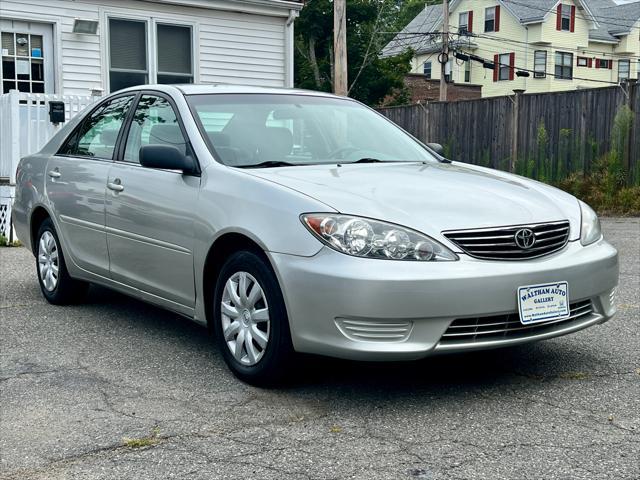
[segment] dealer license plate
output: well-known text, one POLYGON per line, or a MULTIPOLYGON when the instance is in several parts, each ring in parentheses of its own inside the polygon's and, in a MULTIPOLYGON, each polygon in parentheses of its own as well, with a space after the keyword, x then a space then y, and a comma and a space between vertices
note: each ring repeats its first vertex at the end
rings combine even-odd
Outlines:
POLYGON ((568 283, 566 282, 557 282, 548 284, 524 286, 518 288, 518 303, 520 320, 523 325, 563 319, 570 317, 568 283))

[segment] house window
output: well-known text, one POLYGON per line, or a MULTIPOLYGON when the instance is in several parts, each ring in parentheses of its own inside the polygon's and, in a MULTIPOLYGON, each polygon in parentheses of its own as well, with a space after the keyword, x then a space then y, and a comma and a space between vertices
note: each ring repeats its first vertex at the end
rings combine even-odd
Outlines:
POLYGON ((596 59, 596 68, 603 69, 611 69, 612 65, 612 61, 607 59, 596 59))
POLYGON ((155 24, 155 37, 149 46, 147 41, 149 21, 145 20, 128 20, 112 18, 109 21, 109 87, 112 92, 131 86, 149 83, 169 84, 174 83, 194 83, 194 73, 192 39, 192 30, 191 26, 165 24, 161 23, 155 24), (150 67, 149 58, 156 59, 155 68, 150 67))
POLYGON ((471 61, 469 60, 465 62, 464 78, 464 82, 469 83, 471 82, 471 61))
POLYGON ((485 19, 484 32, 496 32, 496 11, 497 7, 490 7, 485 9, 485 19))
POLYGON ((148 83, 149 77, 147 54, 147 22, 116 19, 109 19, 109 36, 110 62, 109 77, 110 91, 113 92, 131 86, 148 83))
POLYGON ((561 4, 561 31, 571 31, 572 10, 572 6, 567 4, 561 4))
POLYGON ((460 34, 464 34, 469 32, 470 31, 469 26, 469 12, 463 12, 459 14, 459 22, 458 29, 460 34))
POLYGON ((537 50, 534 54, 534 78, 546 78, 547 56, 547 52, 544 50, 537 50))
POLYGON ((45 86, 43 40, 43 36, 26 33, 2 32, 1 36, 2 52, 2 65, 1 69, 2 83, 2 93, 7 93, 11 90, 17 90, 28 93, 45 93, 45 86))
POLYGON ((501 54, 499 57, 499 74, 498 79, 502 81, 503 80, 510 80, 511 68, 511 54, 501 54))
POLYGON ((423 66, 423 72, 424 74, 427 79, 431 79, 432 77, 432 62, 428 61, 430 62, 425 62, 423 66))
POLYGON ((625 80, 630 78, 630 60, 619 60, 618 65, 618 80, 621 81, 625 80))
POLYGON ((564 52, 556 52, 555 78, 569 80, 573 79, 573 54, 564 52))
POLYGON ((157 60, 158 64, 157 83, 165 84, 170 83, 193 83, 192 52, 192 36, 191 27, 161 24, 157 24, 157 60))
POLYGON ((588 67, 589 63, 589 59, 585 57, 578 57, 577 60, 577 66, 582 67, 588 67))

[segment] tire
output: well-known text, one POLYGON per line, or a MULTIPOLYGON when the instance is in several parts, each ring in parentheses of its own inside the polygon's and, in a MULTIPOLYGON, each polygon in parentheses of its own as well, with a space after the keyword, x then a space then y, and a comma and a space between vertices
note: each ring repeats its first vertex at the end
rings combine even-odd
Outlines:
POLYGON ((89 285, 84 282, 73 279, 69 276, 58 236, 51 219, 47 218, 42 223, 38 231, 35 244, 36 268, 40 287, 44 297, 49 303, 57 305, 64 305, 76 303, 82 300, 86 295, 89 285))
POLYGON ((216 283, 213 308, 214 316, 214 330, 217 342, 224 359, 231 371, 241 380, 257 386, 274 386, 286 380, 291 370, 294 355, 286 310, 281 290, 276 277, 269 265, 257 254, 247 251, 233 253, 223 265, 216 283), (245 295, 240 291, 243 287, 245 295))

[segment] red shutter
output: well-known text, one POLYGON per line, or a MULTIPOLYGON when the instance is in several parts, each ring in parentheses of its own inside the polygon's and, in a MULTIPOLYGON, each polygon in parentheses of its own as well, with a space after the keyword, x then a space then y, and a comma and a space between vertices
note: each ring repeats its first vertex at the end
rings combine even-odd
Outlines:
POLYGON ((499 5, 495 7, 495 21, 494 19, 495 29, 494 27, 495 32, 499 32, 500 28, 500 9, 501 7, 499 5))
POLYGON ((609 60, 609 70, 612 70, 613 64, 613 60, 609 60))
POLYGON ((596 59, 596 60, 595 64, 596 62, 595 68, 598 69, 600 68, 600 59, 596 59))
POLYGON ((515 53, 511 52, 513 53, 510 53, 510 67, 509 78, 510 80, 514 80, 515 74, 515 53))
POLYGON ((570 30, 571 32, 575 32, 575 25, 576 11, 576 7, 577 6, 573 5, 571 7, 571 11, 570 30))
POLYGON ((563 30, 562 29, 562 3, 559 3, 557 7, 557 16, 556 29, 559 31, 563 30))
POLYGON ((468 32, 472 33, 473 31, 473 11, 469 11, 468 14, 468 32))
POLYGON ((590 58, 588 60, 588 68, 592 68, 593 64, 593 60, 594 59, 590 58))
POLYGON ((494 55, 494 62, 493 81, 497 82, 499 78, 499 72, 500 68, 499 59, 499 55, 494 55))

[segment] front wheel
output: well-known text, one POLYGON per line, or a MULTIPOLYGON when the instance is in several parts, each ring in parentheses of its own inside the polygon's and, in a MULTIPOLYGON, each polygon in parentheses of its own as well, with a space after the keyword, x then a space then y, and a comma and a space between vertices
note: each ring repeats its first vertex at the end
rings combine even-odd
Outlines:
POLYGON ((270 385, 282 381, 290 370, 292 363, 293 351, 285 305, 281 291, 274 273, 261 257, 252 252, 242 251, 232 255, 222 267, 216 286, 214 298, 214 329, 219 347, 226 363, 235 375, 242 380, 255 385, 270 385))
POLYGON ((74 279, 69 276, 58 236, 51 220, 47 218, 42 222, 37 235, 37 244, 36 265, 40 287, 44 296, 49 303, 60 305, 75 303, 84 298, 88 289, 88 284, 74 279))

